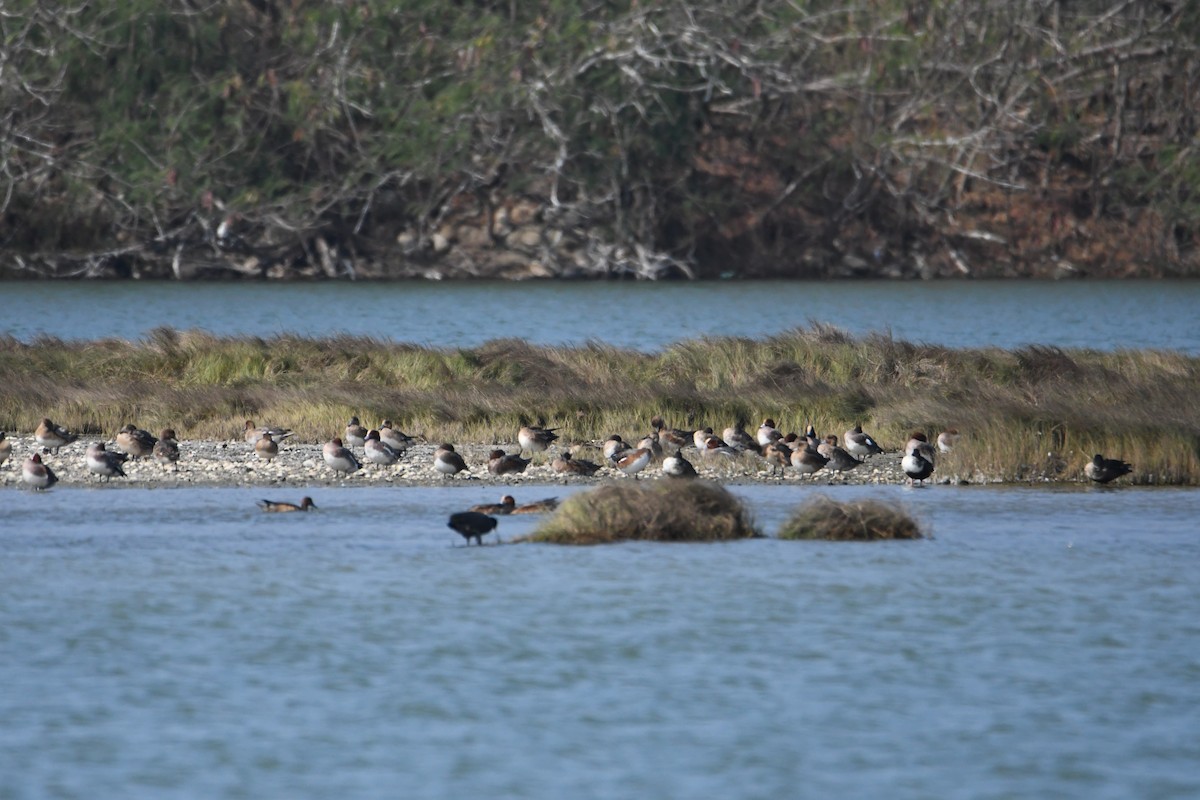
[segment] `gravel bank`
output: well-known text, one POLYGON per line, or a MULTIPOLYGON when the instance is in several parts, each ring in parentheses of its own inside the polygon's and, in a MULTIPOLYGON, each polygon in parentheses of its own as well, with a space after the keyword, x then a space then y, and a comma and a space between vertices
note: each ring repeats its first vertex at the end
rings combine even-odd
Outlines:
MULTIPOLYGON (((126 477, 106 481, 86 471, 84 449, 98 437, 82 437, 56 454, 43 454, 43 460, 58 476, 60 486, 137 486, 141 487, 232 486, 440 486, 466 482, 504 486, 527 484, 594 484, 630 478, 609 467, 602 467, 594 477, 564 476, 552 471, 550 454, 539 453, 523 474, 496 476, 487 471, 487 452, 497 446, 515 454, 518 445, 467 444, 455 446, 469 465, 469 471, 447 478, 432 468, 435 444, 419 443, 408 450, 397 464, 388 467, 368 465, 348 476, 338 475, 325 465, 319 444, 283 441, 278 458, 269 463, 258 459, 251 446, 241 441, 180 441, 181 457, 175 469, 149 458, 125 462, 126 477)), ((898 453, 875 456, 862 466, 846 473, 819 472, 809 477, 786 468, 780 475, 771 475, 764 459, 747 453, 734 460, 701 458, 693 451, 683 453, 695 465, 701 477, 727 484, 750 483, 824 485, 898 484, 906 482, 898 453)), ((22 488, 21 466, 32 453, 42 451, 31 436, 9 435, 14 447, 11 459, 0 467, 0 487, 22 488)), ((575 455, 601 464, 604 460, 598 448, 575 447, 575 455)), ((641 472, 641 479, 664 477, 656 463, 641 472)), ((120 451, 111 440, 106 440, 106 448, 120 451)))

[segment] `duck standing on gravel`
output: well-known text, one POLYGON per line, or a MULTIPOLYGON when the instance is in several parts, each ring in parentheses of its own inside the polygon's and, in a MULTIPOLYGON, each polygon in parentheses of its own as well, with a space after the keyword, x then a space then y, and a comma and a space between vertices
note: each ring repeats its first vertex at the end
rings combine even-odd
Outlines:
POLYGON ((921 447, 913 445, 901 463, 901 467, 909 479, 909 484, 913 485, 918 481, 922 482, 931 476, 934 470, 934 462, 927 458, 921 447))
POLYGON ((883 453, 883 450, 871 436, 863 431, 860 424, 856 424, 853 428, 845 432, 843 439, 844 449, 852 455, 860 458, 883 453))
POLYGON ((278 427, 256 426, 253 420, 246 420, 244 427, 244 439, 248 444, 255 445, 264 434, 269 433, 276 443, 295 434, 291 429, 278 427))
POLYGON ((364 460, 377 465, 388 466, 397 463, 400 454, 387 444, 382 441, 381 432, 373 429, 368 431, 364 444, 364 460))
POLYGON ((279 445, 274 439, 273 435, 268 431, 263 431, 261 436, 254 445, 256 456, 260 459, 269 462, 276 458, 279 452, 279 445))
POLYGON ((398 454, 402 454, 413 444, 414 438, 393 427, 393 422, 389 419, 385 419, 378 430, 380 441, 392 448, 398 454))
POLYGON ((22 473, 22 481, 33 489, 38 491, 47 489, 53 486, 58 480, 57 476, 49 466, 42 463, 40 454, 35 453, 24 462, 22 473))
POLYGON ((494 449, 489 452, 488 471, 493 474, 500 475, 515 473, 523 473, 532 461, 515 454, 506 454, 503 450, 494 449))
POLYGON ((522 449, 522 453, 527 450, 531 453, 547 450, 550 444, 559 438, 555 432, 557 428, 544 428, 539 420, 539 425, 522 425, 518 432, 518 442, 522 449))
POLYGON ((360 422, 358 416, 352 416, 349 421, 345 429, 344 436, 344 446, 348 448, 363 447, 365 442, 368 431, 360 422))
POLYGON ((574 459, 569 451, 564 451, 553 460, 551 465, 554 472, 560 474, 571 474, 591 476, 599 469, 599 465, 587 460, 574 459))
POLYGON ((147 431, 139 428, 132 423, 124 425, 115 438, 116 444, 127 454, 135 460, 152 455, 154 446, 159 440, 147 431))
POLYGON ((160 463, 164 465, 173 465, 177 471, 177 463, 180 457, 180 451, 174 430, 170 428, 162 429, 160 437, 153 447, 153 456, 160 463))
POLYGON ((699 476, 693 464, 682 455, 681 450, 677 450, 673 455, 664 458, 662 465, 662 470, 664 474, 672 478, 687 479, 693 479, 699 476))
POLYGON ((438 447, 434 454, 433 461, 434 468, 445 476, 451 476, 468 469, 467 465, 461 455, 456 452, 452 444, 444 443, 438 447))
POLYGON ((12 452, 12 444, 11 440, 7 439, 5 431, 0 431, 0 465, 2 465, 10 459, 12 452))
POLYGON ((121 466, 126 459, 125 455, 107 451, 103 442, 96 442, 88 446, 86 453, 86 466, 88 471, 99 476, 102 480, 109 481, 114 477, 128 477, 121 466))
POLYGON ((78 435, 55 423, 49 418, 43 418, 35 432, 35 439, 38 444, 57 454, 60 448, 74 442, 78 439, 78 435))
POLYGON ((936 441, 938 449, 941 453, 947 453, 951 452, 957 444, 960 434, 956 428, 948 428, 938 434, 936 441))
POLYGON ((1131 472, 1132 468, 1130 464, 1118 459, 1107 459, 1100 454, 1096 454, 1092 460, 1085 467, 1085 475, 1094 482, 1105 484, 1131 472))
POLYGON ((340 438, 334 438, 323 445, 322 454, 327 465, 337 473, 344 473, 348 475, 360 469, 361 464, 351 450, 345 447, 340 438))

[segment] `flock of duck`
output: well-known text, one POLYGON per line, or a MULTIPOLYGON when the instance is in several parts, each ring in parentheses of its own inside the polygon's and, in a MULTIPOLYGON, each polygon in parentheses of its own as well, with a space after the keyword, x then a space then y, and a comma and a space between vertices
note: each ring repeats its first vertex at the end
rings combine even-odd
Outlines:
MULTIPOLYGON (((840 438, 833 433, 820 438, 810 423, 803 434, 780 432, 773 419, 767 417, 752 435, 741 420, 717 435, 711 427, 683 430, 667 426, 661 416, 651 419, 651 432, 632 445, 614 433, 601 446, 606 466, 634 478, 655 463, 667 478, 685 479, 698 477, 696 468, 684 455, 684 449, 694 448, 700 459, 732 459, 749 452, 763 457, 773 474, 786 468, 808 476, 824 469, 837 474, 857 468, 885 450, 857 424, 840 438)), ((336 474, 350 475, 366 463, 385 466, 395 464, 416 441, 385 419, 378 428, 368 429, 352 416, 342 435, 331 439, 322 446, 323 461, 336 474)), ((120 452, 107 450, 103 441, 89 444, 85 454, 85 469, 105 481, 126 476, 122 465, 129 459, 152 458, 168 466, 177 464, 181 455, 174 430, 167 428, 157 437, 129 423, 114 438, 120 452)), ((22 483, 36 491, 51 488, 59 479, 42 457, 78 440, 78 435, 44 417, 33 436, 41 451, 29 455, 22 468, 22 483)), ((910 484, 922 483, 933 475, 938 454, 952 452, 959 440, 959 432, 952 428, 940 432, 932 444, 924 432, 913 432, 905 444, 900 465, 910 484)), ((517 437, 521 452, 513 454, 496 447, 489 452, 487 470, 496 476, 524 472, 537 452, 546 452, 559 438, 556 429, 539 425, 521 425, 517 437)), ((451 525, 469 540, 480 537, 494 514, 543 512, 554 507, 554 499, 519 507, 507 494, 500 503, 476 507, 452 516, 451 525)), ((243 436, 258 458, 268 462, 278 457, 280 443, 295 434, 291 429, 259 426, 247 419, 243 436)), ((1129 463, 1097 454, 1085 467, 1085 475, 1094 482, 1107 483, 1133 471, 1129 463)), ((569 448, 559 448, 550 465, 556 474, 591 476, 600 471, 602 464, 573 456, 569 448)), ((437 446, 431 466, 442 476, 451 476, 470 468, 451 443, 437 446)), ((266 511, 304 511, 317 508, 307 496, 300 504, 263 500, 258 504, 266 511)), ((12 456, 12 443, 0 430, 0 466, 12 456)))

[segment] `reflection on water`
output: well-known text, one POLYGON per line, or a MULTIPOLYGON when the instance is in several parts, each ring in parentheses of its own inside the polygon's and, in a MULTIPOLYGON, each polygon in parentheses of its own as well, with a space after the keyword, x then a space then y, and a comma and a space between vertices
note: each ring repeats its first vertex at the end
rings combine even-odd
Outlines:
MULTIPOLYGON (((935 533, 932 541, 870 545, 760 541, 710 545, 522 546, 468 548, 444 525, 449 512, 497 497, 492 487, 309 489, 322 512, 265 516, 254 505, 262 489, 66 489, 47 493, 7 492, 0 551, 0 797, 380 797, 402 788, 404 797, 1195 797, 1200 790, 1194 711, 1200 701, 1200 596, 1195 589, 1200 493, 1194 490, 837 487, 837 498, 871 496, 905 503, 935 533)), ((734 486, 769 533, 814 490, 800 487, 734 486)), ((522 485, 518 502, 570 493, 575 487, 522 485)), ((506 540, 530 529, 537 519, 509 517, 499 527, 506 540)))
POLYGON ((157 326, 207 330, 217 334, 269 336, 285 332, 320 337, 341 332, 445 347, 474 346, 495 338, 518 337, 540 344, 578 344, 591 340, 652 351, 675 341, 703 336, 732 335, 760 338, 819 321, 859 334, 889 330, 897 339, 959 347, 991 346, 1010 347, 1031 343, 1068 347, 1173 349, 1200 354, 1200 329, 1194 312, 1200 301, 1200 282, 825 282, 583 283, 579 282, 495 283, 190 283, 126 282, 0 282, 0 291, 10 312, 0 324, 0 333, 27 340, 41 333, 66 339, 139 338, 157 326))

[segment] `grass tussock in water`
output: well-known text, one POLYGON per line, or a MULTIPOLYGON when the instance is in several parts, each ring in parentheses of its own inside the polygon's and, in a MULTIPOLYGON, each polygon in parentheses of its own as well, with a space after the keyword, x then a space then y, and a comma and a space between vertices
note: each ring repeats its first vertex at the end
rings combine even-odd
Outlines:
POLYGON ((783 526, 777 536, 782 539, 797 540, 867 541, 898 539, 920 539, 924 536, 916 520, 905 510, 877 500, 862 500, 839 502, 822 495, 811 499, 796 509, 783 526))
POLYGON ((810 422, 820 431, 839 434, 859 422, 887 449, 899 449, 911 431, 955 427, 963 433, 962 447, 938 462, 937 476, 1024 481, 1078 479, 1095 452, 1132 462, 1134 483, 1200 483, 1200 407, 1193 400, 1200 388, 1200 358, 1170 352, 1067 350, 1050 347, 959 349, 907 343, 882 334, 854 337, 828 326, 818 325, 763 339, 709 338, 679 342, 653 354, 595 344, 547 348, 508 338, 473 348, 433 348, 363 337, 219 337, 201 332, 158 329, 139 341, 0 340, 0 430, 31 431, 44 415, 82 432, 112 434, 130 420, 150 430, 173 426, 182 438, 238 438, 245 419, 292 428, 300 441, 321 442, 341 431, 352 414, 371 426, 388 417, 402 430, 433 440, 512 444, 522 418, 543 417, 567 441, 602 440, 614 432, 633 440, 649 432, 649 419, 661 413, 672 426, 721 428, 742 417, 753 427, 768 416, 783 430, 800 431, 810 422))
POLYGON ((722 486, 701 481, 656 481, 645 485, 624 483, 604 486, 572 496, 547 520, 528 537, 527 541, 561 544, 587 545, 611 543, 634 540, 669 542, 704 542, 756 538, 761 536, 754 527, 749 512, 737 498, 722 486))

